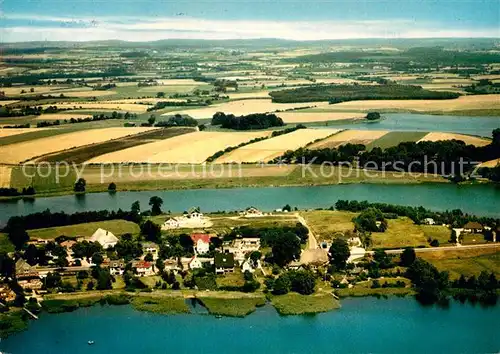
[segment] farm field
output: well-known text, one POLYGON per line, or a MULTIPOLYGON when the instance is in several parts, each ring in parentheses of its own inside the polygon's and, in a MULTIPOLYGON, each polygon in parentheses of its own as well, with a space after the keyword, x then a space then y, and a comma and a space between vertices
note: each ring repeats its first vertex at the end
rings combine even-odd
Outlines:
POLYGON ((65 102, 49 105, 45 105, 42 107, 46 108, 49 106, 56 106, 60 109, 69 109, 92 110, 115 110, 127 112, 138 113, 146 112, 150 105, 144 104, 139 104, 123 103, 125 104, 117 103, 106 103, 106 100, 101 103, 85 102, 65 102))
POLYGON ((342 120, 363 119, 366 115, 362 113, 339 112, 323 113, 303 112, 299 110, 294 112, 281 112, 277 114, 286 123, 292 124, 298 123, 302 123, 321 122, 342 120))
POLYGON ((269 136, 270 131, 259 131, 257 132, 195 132, 186 134, 161 141, 134 147, 127 149, 100 156, 87 161, 89 163, 106 163, 137 162, 160 163, 166 162, 171 163, 201 163, 217 152, 231 146, 235 146, 259 137, 269 136))
POLYGON ((329 105, 325 109, 329 111, 349 110, 366 112, 373 110, 385 111, 394 110, 406 111, 427 112, 447 112, 465 110, 473 110, 498 109, 500 99, 500 95, 494 94, 489 95, 481 95, 461 96, 455 99, 433 100, 378 100, 356 101, 345 102, 329 105))
POLYGON ((367 149, 371 149, 377 147, 384 149, 394 146, 396 146, 400 143, 405 142, 415 142, 419 140, 428 134, 427 132, 410 132, 398 131, 388 132, 388 133, 373 141, 367 144, 367 149))
POLYGON ((337 132, 339 130, 331 129, 300 129, 293 132, 244 146, 222 156, 216 160, 216 163, 243 162, 267 162, 282 155, 288 150, 295 150, 309 143, 318 139, 322 139, 337 132))
POLYGON ((463 141, 467 144, 478 146, 484 146, 490 144, 489 140, 467 135, 450 133, 431 132, 423 137, 419 141, 431 141, 450 140, 454 139, 463 141))
MULTIPOLYGON (((4 129, 0 129, 0 138, 12 136, 22 134, 40 131, 40 128, 2 128, 4 129)), ((46 129, 51 129, 49 128, 43 128, 46 129)))
POLYGON ((135 223, 123 220, 111 220, 107 221, 93 222, 72 225, 48 228, 28 230, 29 237, 33 239, 39 238, 42 239, 53 239, 62 235, 68 236, 89 237, 99 228, 109 231, 118 237, 126 233, 137 234, 139 233, 139 226, 135 223))
POLYGON ((445 226, 439 225, 419 225, 427 239, 434 239, 438 240, 440 245, 442 246, 448 244, 451 236, 451 230, 445 226))
POLYGON ((428 244, 424 233, 418 225, 415 225, 411 219, 405 217, 401 217, 397 219, 388 219, 388 229, 384 232, 372 232, 372 238, 373 248, 395 248, 412 247, 425 246, 428 244))
POLYGON ((278 110, 289 110, 302 107, 322 106, 327 105, 327 102, 311 102, 294 104, 296 103, 286 104, 274 103, 269 99, 248 99, 246 100, 239 100, 210 106, 198 109, 179 110, 178 113, 188 115, 196 119, 212 118, 213 115, 217 112, 223 112, 227 114, 233 114, 237 116, 246 115, 253 113, 259 113, 274 112, 278 110))
POLYGON ((315 210, 313 211, 301 211, 300 214, 306 221, 311 230, 318 239, 318 241, 331 240, 337 234, 343 234, 354 230, 354 224, 351 220, 359 214, 356 213, 340 211, 322 210, 315 210))
POLYGON ((362 144, 366 145, 386 135, 389 131, 361 130, 345 130, 323 140, 317 142, 309 146, 308 148, 313 149, 331 148, 335 148, 339 146, 347 143, 358 144, 362 144))
POLYGON ((10 187, 11 175, 11 167, 5 166, 0 166, 0 188, 6 188, 10 187))
POLYGON ((67 112, 58 113, 44 114, 37 116, 36 116, 35 120, 41 121, 48 120, 62 120, 74 118, 76 119, 81 118, 88 118, 93 116, 89 114, 83 114, 78 112, 66 111, 67 112))
POLYGON ((145 144, 196 131, 195 128, 185 127, 181 127, 179 128, 164 128, 151 130, 133 135, 113 140, 75 148, 44 156, 36 160, 37 162, 44 161, 52 162, 63 161, 70 163, 83 163, 95 157, 105 154, 126 149, 131 147, 145 144))
POLYGON ((480 167, 487 167, 491 168, 497 166, 499 163, 500 165, 500 158, 498 159, 496 159, 484 162, 483 163, 478 166, 480 167))
POLYGON ((98 143, 144 132, 155 128, 125 128, 110 128, 86 131, 81 131, 64 134, 57 136, 43 138, 0 147, 0 162, 7 163, 17 163, 30 160, 36 157, 80 146, 98 143))

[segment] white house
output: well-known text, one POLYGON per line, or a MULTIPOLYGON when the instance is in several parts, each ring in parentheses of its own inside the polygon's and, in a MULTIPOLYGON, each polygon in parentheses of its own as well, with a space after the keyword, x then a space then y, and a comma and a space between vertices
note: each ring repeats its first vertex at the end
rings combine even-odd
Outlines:
POLYGON ((170 217, 163 223, 162 228, 163 229, 174 229, 179 228, 179 221, 175 218, 170 217))
POLYGON ((106 249, 112 247, 114 247, 118 241, 118 238, 110 232, 101 228, 98 228, 91 237, 90 240, 92 242, 99 242, 105 250, 106 249))
POLYGON ((248 218, 253 217, 260 217, 265 215, 258 209, 254 207, 248 207, 242 214, 243 216, 248 218))
POLYGON ((103 266, 108 266, 111 275, 123 275, 125 270, 126 262, 122 259, 118 260, 111 260, 108 262, 103 263, 103 266))
POLYGON ((159 255, 159 246, 156 244, 152 242, 143 242, 142 245, 143 254, 146 255, 149 253, 153 256, 153 260, 154 260, 158 259, 159 255))
POLYGON ((426 218, 422 221, 424 221, 424 224, 429 225, 435 225, 436 223, 434 219, 432 218, 426 218))
POLYGON ((189 269, 199 269, 203 267, 203 265, 200 259, 196 256, 196 255, 192 257, 188 264, 189 269))
POLYGON ((174 229, 181 228, 198 228, 209 227, 213 225, 209 218, 206 217, 200 212, 196 210, 178 217, 170 217, 163 223, 162 228, 164 230, 174 229))
POLYGON ((252 266, 251 261, 247 259, 247 260, 244 261, 241 267, 243 273, 247 271, 250 271, 248 272, 253 273, 255 271, 253 267, 252 266))
POLYGON ((198 254, 204 254, 209 252, 210 239, 210 235, 206 234, 196 233, 190 235, 191 238, 193 242, 195 252, 198 254))

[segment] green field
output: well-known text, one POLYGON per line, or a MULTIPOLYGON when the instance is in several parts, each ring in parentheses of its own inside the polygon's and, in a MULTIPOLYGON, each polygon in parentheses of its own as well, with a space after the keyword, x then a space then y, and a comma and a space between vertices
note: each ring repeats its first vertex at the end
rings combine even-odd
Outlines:
POLYGON ((419 225, 420 229, 424 232, 424 236, 427 238, 436 239, 439 241, 440 245, 444 245, 449 244, 449 242, 451 234, 451 230, 444 226, 440 225, 419 225))
POLYGON ((340 303, 330 294, 301 295, 296 293, 290 293, 283 295, 273 296, 271 301, 274 306, 280 315, 293 315, 325 312, 340 308, 340 303))
POLYGON ((400 143, 405 142, 415 142, 421 139, 429 133, 425 132, 413 132, 393 131, 395 132, 390 132, 376 140, 366 145, 367 150, 377 147, 384 149, 394 146, 396 146, 400 143))
POLYGON ((95 222, 72 225, 48 228, 29 230, 28 233, 30 238, 53 239, 61 235, 68 236, 90 237, 99 228, 101 228, 111 232, 117 237, 126 233, 137 234, 139 233, 139 226, 135 223, 123 220, 110 220, 108 221, 95 222))
POLYGON ((388 219, 388 229, 384 232, 373 232, 372 235, 373 248, 397 248, 410 247, 427 246, 427 241, 423 232, 418 225, 415 225, 411 219, 405 217, 401 217, 397 219, 388 219))
POLYGON ((28 186, 33 186, 37 194, 44 193, 48 193, 62 191, 72 192, 77 175, 75 170, 71 167, 67 169, 64 165, 57 168, 51 165, 50 167, 41 165, 36 167, 32 165, 14 166, 11 171, 11 187, 21 189, 28 186))
POLYGON ((263 306, 266 302, 264 296, 260 295, 242 296, 243 297, 236 298, 226 297, 228 298, 219 297, 201 296, 197 297, 208 310, 211 314, 235 317, 243 317, 255 311, 257 307, 263 306))
POLYGON ((7 253, 12 252, 14 251, 14 247, 13 245, 8 238, 7 234, 3 233, 0 233, 0 252, 5 252, 7 253))
POLYGON ((143 295, 134 297, 132 301, 132 305, 136 310, 143 311, 165 314, 188 313, 190 312, 188 307, 183 297, 181 296, 173 296, 151 297, 143 295))
POLYGON ((338 233, 344 234, 349 231, 354 231, 354 225, 351 219, 359 214, 350 212, 323 210, 316 210, 314 211, 301 211, 300 215, 304 217, 308 225, 319 241, 324 240, 330 240, 338 233))

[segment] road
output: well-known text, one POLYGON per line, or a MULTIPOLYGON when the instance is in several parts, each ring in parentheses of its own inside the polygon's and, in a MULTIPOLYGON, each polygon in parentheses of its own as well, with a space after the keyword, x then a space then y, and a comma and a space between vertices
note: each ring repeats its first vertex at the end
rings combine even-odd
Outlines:
MULTIPOLYGON (((440 251, 451 251, 449 250, 458 251, 471 249, 492 248, 500 248, 500 243, 492 243, 488 244, 471 245, 453 246, 438 247, 426 248, 414 248, 415 253, 426 253, 440 251)), ((386 254, 398 254, 402 253, 405 249, 395 249, 391 250, 386 250, 386 254)), ((370 254, 374 254, 374 251, 367 251, 366 253, 370 254)))

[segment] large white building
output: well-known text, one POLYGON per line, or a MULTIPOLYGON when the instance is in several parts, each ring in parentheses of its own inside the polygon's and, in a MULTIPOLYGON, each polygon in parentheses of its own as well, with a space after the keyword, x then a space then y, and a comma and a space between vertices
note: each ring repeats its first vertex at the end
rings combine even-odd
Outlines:
POLYGON ((109 247, 114 247, 118 241, 118 239, 115 235, 108 231, 101 228, 98 228, 91 237, 90 240, 92 242, 99 242, 104 249, 111 248, 109 247))

